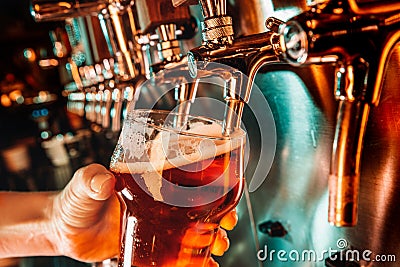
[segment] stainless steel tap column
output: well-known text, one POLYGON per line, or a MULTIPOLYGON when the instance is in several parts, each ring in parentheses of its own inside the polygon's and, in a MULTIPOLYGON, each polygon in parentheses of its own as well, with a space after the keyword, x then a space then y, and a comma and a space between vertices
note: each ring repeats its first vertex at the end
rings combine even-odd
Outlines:
POLYGON ((287 22, 281 30, 284 50, 287 60, 296 65, 301 64, 336 63, 336 82, 333 93, 339 103, 337 118, 335 137, 333 144, 329 182, 329 222, 337 226, 355 226, 357 222, 358 196, 360 175, 360 168, 364 135, 369 115, 370 108, 378 105, 387 61, 399 39, 400 34, 399 25, 400 4, 392 5, 392 10, 382 9, 381 11, 373 9, 372 13, 362 12, 358 9, 351 9, 356 1, 324 1, 323 4, 316 4, 311 10, 300 15, 287 22))

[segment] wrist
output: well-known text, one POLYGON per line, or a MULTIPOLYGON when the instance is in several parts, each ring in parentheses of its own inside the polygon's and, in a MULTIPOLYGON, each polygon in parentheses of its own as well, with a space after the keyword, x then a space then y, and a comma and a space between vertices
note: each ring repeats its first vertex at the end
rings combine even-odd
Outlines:
POLYGON ((59 255, 55 245, 53 224, 49 215, 51 215, 50 206, 52 205, 54 194, 49 192, 43 193, 16 193, 1 193, 0 200, 4 200, 2 204, 5 210, 10 210, 7 213, 11 215, 7 218, 0 221, 0 257, 14 257, 37 256, 52 256, 59 255))
POLYGON ((46 229, 46 234, 42 237, 45 239, 44 242, 48 242, 49 249, 53 256, 63 255, 60 246, 61 240, 59 230, 57 224, 57 205, 56 203, 60 197, 61 192, 57 192, 49 194, 47 204, 43 210, 44 214, 42 223, 43 229, 46 229))

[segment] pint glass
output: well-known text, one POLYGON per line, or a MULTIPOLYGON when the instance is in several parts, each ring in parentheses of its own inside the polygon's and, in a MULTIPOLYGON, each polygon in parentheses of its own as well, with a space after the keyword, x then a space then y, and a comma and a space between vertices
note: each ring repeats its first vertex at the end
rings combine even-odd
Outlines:
POLYGON ((244 130, 238 129, 227 136, 222 135, 222 122, 210 118, 191 116, 161 110, 131 110, 126 117, 120 137, 111 160, 111 170, 117 179, 116 190, 123 209, 121 223, 121 243, 119 261, 119 266, 129 267, 134 266, 140 267, 155 266, 193 266, 200 267, 205 265, 210 256, 210 247, 215 238, 221 218, 237 205, 242 193, 244 184, 243 176, 244 148, 246 137, 244 130))

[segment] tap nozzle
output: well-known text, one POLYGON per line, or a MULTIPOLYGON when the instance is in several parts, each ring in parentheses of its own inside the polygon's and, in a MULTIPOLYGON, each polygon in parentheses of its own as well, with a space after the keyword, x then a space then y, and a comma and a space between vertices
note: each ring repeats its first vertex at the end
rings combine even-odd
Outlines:
POLYGON ((175 100, 176 98, 178 104, 177 107, 178 116, 175 117, 176 121, 174 121, 175 127, 180 128, 184 126, 187 122, 188 115, 190 112, 191 105, 194 101, 196 96, 199 83, 199 82, 198 78, 192 83, 182 83, 178 84, 175 88, 175 100))
POLYGON ((369 68, 369 64, 363 59, 358 57, 349 62, 344 63, 339 62, 336 68, 336 85, 335 96, 339 103, 337 114, 336 128, 332 152, 329 180, 329 199, 328 222, 336 226, 356 226, 358 218, 358 198, 360 174, 360 165, 362 148, 364 135, 366 128, 370 106, 365 100, 366 85, 369 68))
POLYGON ((249 99, 255 76, 259 69, 264 65, 279 62, 281 53, 282 53, 279 34, 275 32, 283 22, 274 18, 269 18, 266 23, 270 30, 266 32, 242 37, 236 39, 232 42, 224 45, 218 45, 207 43, 199 47, 192 49, 188 54, 188 66, 191 77, 196 78, 204 78, 210 76, 218 76, 227 81, 225 91, 225 100, 227 101, 224 126, 224 134, 229 134, 234 128, 239 126, 244 105, 249 99), (215 65, 209 66, 210 63, 220 63, 215 65), (228 68, 221 66, 227 66, 228 68))

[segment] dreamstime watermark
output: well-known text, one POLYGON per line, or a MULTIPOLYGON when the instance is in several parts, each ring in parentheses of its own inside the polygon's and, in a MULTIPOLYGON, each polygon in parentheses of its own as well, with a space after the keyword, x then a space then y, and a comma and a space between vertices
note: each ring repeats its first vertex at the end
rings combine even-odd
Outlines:
POLYGON ((308 249, 299 251, 294 249, 289 251, 283 250, 277 250, 273 249, 269 250, 268 246, 266 245, 256 253, 258 260, 263 262, 265 261, 296 262, 322 262, 328 259, 332 261, 349 262, 396 262, 396 254, 375 254, 370 250, 366 249, 361 251, 350 247, 346 239, 341 238, 336 241, 336 248, 329 248, 321 251, 309 250, 308 249))

